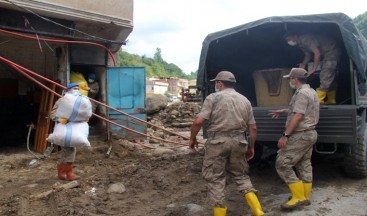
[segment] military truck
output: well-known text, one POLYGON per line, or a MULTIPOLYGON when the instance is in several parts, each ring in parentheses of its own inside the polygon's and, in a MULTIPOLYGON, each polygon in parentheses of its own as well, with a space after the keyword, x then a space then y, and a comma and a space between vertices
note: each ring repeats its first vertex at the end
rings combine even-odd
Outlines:
POLYGON ((183 103, 184 102, 199 102, 201 101, 201 97, 199 92, 197 91, 197 87, 194 85, 189 85, 188 88, 183 88, 181 91, 181 95, 183 103))
MULTIPOLYGON (((237 79, 236 90, 248 98, 252 102, 258 130, 257 146, 276 146, 277 141, 284 131, 286 115, 282 115, 279 119, 272 119, 268 114, 268 110, 286 108, 293 93, 288 86, 288 80, 282 79, 282 75, 286 73, 303 60, 303 52, 296 46, 289 46, 283 37, 284 33, 290 30, 302 33, 323 34, 334 38, 342 49, 342 55, 338 66, 337 79, 337 93, 335 105, 320 105, 320 121, 316 128, 319 135, 314 151, 321 155, 342 155, 342 163, 347 176, 362 178, 367 176, 367 146, 366 109, 367 101, 366 84, 367 42, 348 16, 341 13, 272 17, 262 19, 231 28, 209 34, 203 41, 197 78, 197 87, 202 93, 202 101, 208 95, 214 91, 214 83, 208 81, 215 77, 218 72, 225 70, 233 72, 237 79)), ((313 88, 317 88, 319 81, 318 75, 314 75, 307 80, 313 88)), ((204 136, 207 128, 204 125, 204 136)))

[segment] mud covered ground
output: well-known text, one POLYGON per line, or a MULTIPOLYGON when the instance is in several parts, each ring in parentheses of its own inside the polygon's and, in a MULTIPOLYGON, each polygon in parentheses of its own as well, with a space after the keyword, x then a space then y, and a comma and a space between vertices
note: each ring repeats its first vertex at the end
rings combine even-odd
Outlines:
MULTIPOLYGON (((58 152, 52 153, 49 158, 37 161, 36 166, 29 166, 29 162, 35 158, 24 148, 0 148, 0 215, 33 215, 37 216, 56 215, 117 215, 140 216, 150 215, 165 216, 201 216, 212 215, 212 209, 208 204, 206 187, 201 176, 202 155, 198 153, 194 154, 185 147, 175 148, 169 148, 145 149, 138 145, 122 140, 112 140, 113 147, 109 159, 105 155, 110 145, 98 139, 92 139, 92 149, 78 149, 74 170, 82 177, 78 180, 79 186, 69 189, 55 190, 47 196, 39 198, 33 198, 44 192, 51 190, 56 186, 69 183, 56 178, 56 163, 59 156, 58 152), (114 184, 119 184, 121 191, 110 192, 109 187, 114 184)), ((289 195, 286 185, 280 180, 275 171, 272 159, 253 165, 250 175, 255 186, 259 191, 258 196, 267 215, 367 215, 367 179, 350 179, 344 176, 339 167, 339 159, 314 159, 314 192, 312 196, 312 205, 297 211, 284 213, 279 210, 279 206, 289 195)), ((250 215, 249 209, 240 195, 236 190, 234 183, 229 179, 227 189, 228 215, 237 216, 250 215)))

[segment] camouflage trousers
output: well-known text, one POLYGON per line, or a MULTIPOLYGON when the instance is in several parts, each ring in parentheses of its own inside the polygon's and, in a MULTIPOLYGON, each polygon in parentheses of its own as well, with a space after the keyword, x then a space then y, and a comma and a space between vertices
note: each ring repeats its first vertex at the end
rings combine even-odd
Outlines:
POLYGON ((248 146, 245 135, 237 134, 239 135, 227 136, 210 136, 205 144, 205 152, 202 171, 204 179, 206 180, 209 192, 209 196, 212 202, 213 206, 217 206, 221 207, 225 206, 225 194, 226 176, 228 175, 232 177, 237 185, 239 191, 243 194, 250 192, 256 192, 247 173, 249 167, 245 158, 245 154, 248 148, 248 146))
POLYGON ((74 147, 61 147, 62 150, 61 151, 62 154, 60 160, 59 158, 59 163, 73 163, 75 160, 76 152, 76 148, 74 147))
POLYGON ((337 61, 335 60, 324 60, 322 64, 322 68, 320 74, 320 85, 319 89, 325 91, 329 91, 336 90, 336 79, 337 61))
POLYGON ((301 180, 308 183, 312 182, 312 170, 311 159, 313 147, 317 140, 317 132, 314 130, 310 130, 308 131, 295 133, 291 135, 288 139, 287 145, 279 150, 276 161, 276 168, 278 175, 282 178, 284 182, 288 184, 297 182, 301 180))

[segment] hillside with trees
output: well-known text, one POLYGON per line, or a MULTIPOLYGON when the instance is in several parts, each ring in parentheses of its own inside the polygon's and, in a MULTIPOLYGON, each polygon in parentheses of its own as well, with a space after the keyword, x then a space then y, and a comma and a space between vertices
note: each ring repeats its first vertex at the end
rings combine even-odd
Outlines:
POLYGON ((367 37, 367 12, 364 12, 366 13, 360 15, 353 19, 353 21, 357 27, 361 32, 364 36, 366 39, 367 37))
POLYGON ((196 78, 197 72, 191 72, 191 74, 186 74, 176 65, 172 63, 167 63, 163 58, 161 54, 161 49, 157 48, 153 58, 146 57, 145 55, 141 56, 135 54, 131 54, 127 52, 120 50, 118 53, 118 60, 117 62, 118 66, 141 66, 146 68, 146 77, 153 77, 157 78, 162 77, 166 78, 171 77, 176 77, 191 80, 196 78))

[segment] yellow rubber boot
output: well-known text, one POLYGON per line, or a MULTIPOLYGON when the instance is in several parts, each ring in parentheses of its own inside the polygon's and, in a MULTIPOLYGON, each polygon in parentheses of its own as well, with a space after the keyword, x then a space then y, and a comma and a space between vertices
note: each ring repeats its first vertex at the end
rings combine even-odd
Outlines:
POLYGON ((299 181, 295 183, 288 184, 288 186, 292 194, 292 198, 286 203, 281 205, 281 209, 284 210, 290 210, 302 205, 306 204, 307 201, 305 197, 304 189, 304 185, 302 181, 299 181))
POLYGON ((319 89, 316 89, 316 91, 318 95, 320 104, 325 104, 325 100, 327 93, 326 91, 323 91, 319 89))
POLYGON ((247 202, 251 209, 254 216, 260 216, 264 215, 264 213, 262 209, 261 205, 255 193, 253 192, 248 192, 250 193, 246 193, 244 196, 247 202))
POLYGON ((324 103, 329 104, 336 104, 336 99, 335 101, 336 97, 336 92, 335 90, 333 91, 328 91, 327 94, 327 101, 324 103))
POLYGON ((312 183, 303 183, 304 189, 304 194, 307 202, 303 203, 306 205, 310 205, 311 204, 310 200, 312 188, 312 183))
POLYGON ((224 208, 220 207, 214 207, 213 211, 214 209, 214 216, 226 216, 226 213, 227 207, 224 208))

